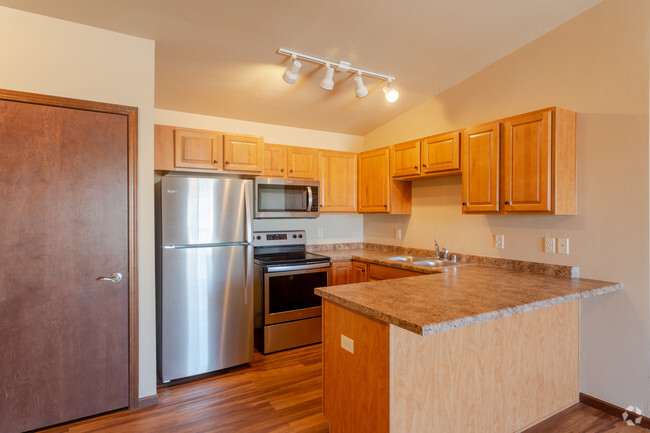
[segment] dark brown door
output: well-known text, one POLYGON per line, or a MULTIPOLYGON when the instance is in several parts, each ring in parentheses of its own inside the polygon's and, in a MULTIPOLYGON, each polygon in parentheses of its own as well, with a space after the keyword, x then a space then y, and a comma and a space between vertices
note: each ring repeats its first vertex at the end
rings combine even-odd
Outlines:
POLYGON ((129 405, 128 239, 127 116, 17 102, 0 101, 0 328, 0 431, 5 432, 23 431, 125 407, 129 405), (101 281, 97 278, 120 272, 123 276, 121 282, 101 281))

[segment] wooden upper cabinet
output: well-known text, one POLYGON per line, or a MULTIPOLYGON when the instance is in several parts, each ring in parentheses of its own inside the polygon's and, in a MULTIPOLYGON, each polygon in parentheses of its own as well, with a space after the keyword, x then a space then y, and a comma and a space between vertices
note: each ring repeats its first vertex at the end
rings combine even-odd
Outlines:
POLYGON ((357 211, 357 154, 353 153, 327 150, 318 150, 318 172, 320 184, 319 203, 321 212, 335 212, 340 213, 357 211))
POLYGON ((264 147, 263 158, 264 162, 263 167, 262 176, 267 177, 285 178, 287 171, 287 146, 276 144, 264 143, 264 147))
POLYGON ((363 152, 358 155, 358 165, 359 177, 358 188, 359 212, 366 212, 389 213, 389 184, 390 180, 388 171, 389 165, 389 148, 386 147, 370 151, 363 152))
POLYGON ((222 167, 222 161, 220 160, 221 150, 221 134, 215 132, 187 129, 174 129, 174 167, 179 168, 202 169, 208 169, 215 170, 222 167))
POLYGON ((421 163, 422 167, 421 172, 423 175, 438 173, 456 173, 460 172, 460 160, 459 156, 460 144, 460 132, 447 133, 425 138, 421 140, 421 163))
POLYGON ((463 133, 463 141, 462 158, 463 162, 462 179, 462 192, 463 212, 497 213, 499 209, 499 198, 500 140, 500 122, 495 122, 466 129, 463 133))
POLYGON ((314 148, 309 148, 289 146, 287 148, 287 178, 308 179, 316 180, 317 176, 317 156, 318 150, 314 148))
POLYGON ((358 154, 358 213, 378 213, 411 214, 411 181, 391 180, 389 168, 389 159, 390 151, 388 147, 377 149, 358 154))
POLYGON ((229 171, 233 171, 256 172, 261 173, 263 168, 263 138, 254 136, 242 135, 224 135, 223 156, 223 169, 229 171))
POLYGON ((571 215, 576 213, 576 156, 575 141, 576 113, 568 110, 554 107, 513 117, 504 120, 504 131, 502 151, 501 204, 503 213, 521 213, 571 215))
POLYGON ((413 141, 390 146, 390 158, 391 176, 395 177, 416 176, 420 174, 420 141, 413 141))

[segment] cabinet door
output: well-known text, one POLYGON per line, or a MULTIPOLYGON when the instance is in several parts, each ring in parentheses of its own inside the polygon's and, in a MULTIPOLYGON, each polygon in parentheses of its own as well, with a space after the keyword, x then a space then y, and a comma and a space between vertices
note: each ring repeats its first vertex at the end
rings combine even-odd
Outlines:
POLYGON ((271 177, 286 178, 287 156, 287 146, 276 144, 264 143, 264 154, 263 158, 264 162, 262 176, 267 177, 271 177))
POLYGON ((390 154, 391 176, 396 177, 412 176, 420 174, 420 141, 414 141, 390 146, 390 154))
POLYGON ((352 261, 352 283, 368 282, 367 264, 362 262, 352 261))
POLYGON ((352 267, 350 262, 332 262, 330 273, 330 286, 345 284, 349 284, 353 282, 352 277, 352 267))
POLYGON ((358 212, 389 213, 389 174, 388 170, 389 152, 389 147, 383 148, 361 153, 358 157, 358 191, 359 203, 358 212))
POLYGON ((243 135, 224 135, 224 162, 223 169, 229 171, 261 172, 263 167, 263 141, 262 137, 249 136, 243 135))
POLYGON ((467 129, 463 133, 463 146, 462 157, 463 161, 462 188, 463 212, 497 212, 499 208, 498 184, 499 180, 500 158, 499 150, 500 146, 500 123, 492 123, 467 129))
POLYGON ((192 168, 216 170, 222 168, 222 162, 219 157, 220 153, 221 139, 221 135, 215 132, 186 129, 174 129, 174 166, 177 168, 192 168))
POLYGON ((459 159, 460 135, 459 131, 430 137, 423 139, 421 146, 422 174, 431 174, 443 172, 451 172, 460 170, 460 157, 459 159))
POLYGON ((504 123, 504 144, 502 148, 502 176, 501 189, 503 210, 507 212, 551 212, 551 196, 552 110, 533 113, 506 119, 504 123))
POLYGON ((287 178, 310 179, 315 180, 317 177, 317 149, 288 146, 287 149, 287 170, 288 168, 287 178))
POLYGON ((357 208, 357 155, 353 153, 322 150, 318 152, 318 169, 320 184, 320 193, 319 202, 321 212, 356 212, 357 208))

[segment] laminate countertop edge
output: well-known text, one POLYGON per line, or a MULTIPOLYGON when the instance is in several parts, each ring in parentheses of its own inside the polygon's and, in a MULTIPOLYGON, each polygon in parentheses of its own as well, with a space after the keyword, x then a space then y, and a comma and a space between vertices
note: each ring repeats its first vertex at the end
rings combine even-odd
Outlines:
MULTIPOLYGON (((461 317, 450 320, 431 323, 424 325, 408 321, 390 314, 329 292, 327 287, 315 289, 315 293, 323 299, 353 311, 388 324, 397 326, 423 336, 434 334, 457 328, 540 309, 546 307, 618 291, 623 289, 623 285, 619 283, 603 282, 603 286, 589 290, 580 291, 523 304, 461 317)), ((373 283, 360 283, 365 285, 373 283)))

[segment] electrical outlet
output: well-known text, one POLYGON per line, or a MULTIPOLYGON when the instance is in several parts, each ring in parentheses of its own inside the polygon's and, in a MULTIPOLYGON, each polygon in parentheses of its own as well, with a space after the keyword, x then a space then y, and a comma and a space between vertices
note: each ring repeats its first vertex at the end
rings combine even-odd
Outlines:
POLYGON ((504 247, 504 235, 500 234, 502 235, 494 235, 494 247, 498 249, 503 249, 504 247))
POLYGON ((569 238, 557 238, 557 250, 558 254, 569 254, 569 238))
POLYGON ((341 335, 341 347, 352 354, 354 354, 354 340, 353 340, 346 336, 342 334, 341 335))
POLYGON ((553 237, 545 237, 544 240, 544 252, 549 253, 555 253, 555 238, 553 237))
POLYGON ((401 240, 402 238, 402 232, 401 228, 397 228, 395 231, 395 237, 397 240, 401 240))
POLYGON ((324 229, 322 228, 318 228, 317 231, 317 237, 319 238, 323 238, 324 236, 324 229))

